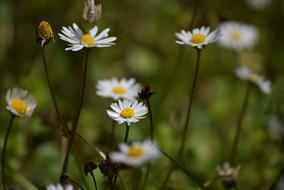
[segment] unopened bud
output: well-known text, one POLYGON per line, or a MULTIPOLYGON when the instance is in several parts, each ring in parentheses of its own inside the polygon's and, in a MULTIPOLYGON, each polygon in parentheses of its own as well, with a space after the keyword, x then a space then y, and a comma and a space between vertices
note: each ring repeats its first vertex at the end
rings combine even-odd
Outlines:
POLYGON ((101 19, 102 11, 102 6, 101 4, 95 5, 95 4, 94 0, 86 0, 85 3, 85 5, 83 9, 83 13, 82 16, 84 20, 90 23, 94 23, 92 22, 97 21, 101 19))
POLYGON ((138 94, 141 99, 148 99, 155 93, 152 87, 151 87, 147 85, 145 86, 144 86, 138 94))
POLYGON ((86 161, 84 165, 84 172, 87 177, 88 173, 94 172, 92 171, 94 170, 98 167, 97 166, 94 162, 90 161, 86 161))
POLYGON ((36 41, 41 44, 41 46, 47 45, 52 39, 53 41, 54 36, 51 26, 48 22, 44 21, 41 21, 36 31, 36 41))

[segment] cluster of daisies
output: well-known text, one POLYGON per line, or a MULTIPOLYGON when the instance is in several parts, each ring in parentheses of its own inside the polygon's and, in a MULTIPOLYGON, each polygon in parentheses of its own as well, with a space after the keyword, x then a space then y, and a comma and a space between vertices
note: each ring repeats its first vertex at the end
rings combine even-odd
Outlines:
MULTIPOLYGON (((140 102, 136 99, 141 88, 140 84, 135 82, 137 81, 133 78, 127 79, 123 79, 119 80, 115 78, 108 80, 99 80, 96 85, 97 92, 96 90, 97 95, 104 97, 111 98, 118 101, 111 104, 109 110, 107 110, 107 115, 119 124, 125 124, 129 126, 133 123, 135 123, 142 119, 146 117, 148 110, 146 106, 143 102, 140 102)), ((135 167, 143 164, 146 162, 152 161, 160 157, 160 152, 158 146, 154 143, 149 140, 142 142, 133 142, 132 144, 122 143, 119 146, 120 151, 116 152, 110 153, 110 157, 111 161, 115 163, 124 164, 135 167)))

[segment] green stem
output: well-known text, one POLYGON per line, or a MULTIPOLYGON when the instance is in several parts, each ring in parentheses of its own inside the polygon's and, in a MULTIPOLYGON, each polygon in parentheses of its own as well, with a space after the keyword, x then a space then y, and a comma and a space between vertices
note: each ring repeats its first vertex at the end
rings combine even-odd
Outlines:
POLYGON ((152 142, 154 139, 154 129, 153 118, 152 114, 151 105, 149 100, 147 97, 146 102, 148 108, 150 121, 150 138, 152 142))
POLYGON ((201 55, 201 50, 199 49, 197 49, 197 57, 195 70, 194 74, 194 78, 192 84, 192 85, 189 102, 187 111, 186 120, 183 130, 182 139, 180 146, 179 152, 178 153, 178 157, 180 157, 183 153, 185 145, 186 137, 187 139, 187 134, 189 126, 189 122, 191 117, 191 110, 194 97, 195 93, 196 86, 199 72, 200 59, 201 55))
POLYGON ((169 159, 172 163, 184 173, 197 185, 203 190, 204 190, 208 189, 203 185, 203 183, 199 178, 195 176, 195 174, 187 169, 183 167, 183 165, 174 160, 171 156, 169 156, 166 152, 162 151, 163 155, 169 159))
POLYGON ((78 125, 78 123, 84 100, 85 94, 85 90, 87 74, 88 58, 88 51, 85 51, 84 56, 84 60, 82 66, 82 74, 80 86, 80 96, 79 103, 73 118, 72 123, 72 130, 71 135, 68 142, 68 145, 65 157, 63 163, 62 172, 61 170, 61 175, 63 175, 67 170, 69 157, 71 149, 77 129, 78 125))
POLYGON ((54 91, 52 87, 51 81, 49 75, 47 67, 47 62, 45 54, 45 46, 43 46, 42 49, 42 60, 44 68, 45 74, 49 89, 54 106, 54 107, 56 111, 57 117, 59 122, 62 127, 61 128, 65 135, 66 134, 67 136, 68 132, 67 134, 68 129, 65 123, 62 118, 58 105, 56 99, 54 91))
POLYGON ((95 177, 93 171, 91 173, 92 178, 94 182, 95 188, 95 190, 97 190, 97 185, 95 177))
POLYGON ((245 93, 245 97, 243 102, 242 109, 240 113, 239 117, 237 121, 237 126, 234 138, 233 143, 230 154, 229 158, 229 162, 233 165, 235 164, 235 162, 237 151, 239 141, 242 128, 243 122, 247 108, 248 107, 250 94, 252 87, 250 82, 248 82, 248 85, 245 93))
POLYGON ((16 116, 11 113, 11 116, 8 127, 5 137, 3 146, 2 155, 1 163, 2 173, 2 178, 3 190, 7 190, 8 188, 6 184, 6 171, 5 173, 6 165, 6 161, 5 163, 6 156, 6 152, 9 136, 12 129, 13 122, 15 117, 16 116))
MULTIPOLYGON (((181 157, 183 153, 187 136, 188 128, 189 128, 189 124, 191 113, 191 109, 193 101, 195 91, 198 77, 200 61, 201 54, 201 50, 200 49, 196 49, 197 51, 197 56, 195 69, 193 83, 192 81, 192 86, 190 96, 187 112, 186 119, 186 121, 183 129, 182 138, 179 150, 177 157, 181 157)), ((164 189, 170 177, 173 170, 173 167, 171 167, 166 175, 165 179, 164 180, 160 189, 164 189)))
POLYGON ((126 121, 125 125, 126 123, 126 127, 125 134, 124 143, 127 143, 128 138, 129 134, 129 125, 126 121))
POLYGON ((151 167, 151 166, 150 162, 147 166, 146 172, 143 184, 142 189, 143 190, 147 189, 146 188, 149 176, 151 167))

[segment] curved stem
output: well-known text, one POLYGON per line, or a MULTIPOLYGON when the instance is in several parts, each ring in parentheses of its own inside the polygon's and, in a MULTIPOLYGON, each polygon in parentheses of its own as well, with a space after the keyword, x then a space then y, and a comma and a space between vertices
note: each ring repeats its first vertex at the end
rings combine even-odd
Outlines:
POLYGON ((127 143, 128 138, 129 134, 129 124, 128 123, 124 123, 126 124, 126 128, 125 133, 124 143, 127 143))
POLYGON ((240 113, 239 117, 237 121, 237 126, 234 138, 233 143, 230 154, 229 158, 229 162, 233 165, 235 164, 236 155, 237 153, 238 143, 239 141, 242 128, 243 122, 248 105, 249 101, 250 94, 252 87, 250 82, 248 82, 248 85, 245 93, 245 97, 243 102, 242 109, 240 113))
POLYGON ((6 184, 6 171, 5 173, 6 165, 6 161, 5 163, 6 156, 6 152, 9 136, 12 129, 13 122, 15 117, 15 115, 11 114, 11 116, 8 127, 5 137, 3 146, 2 155, 1 163, 2 173, 2 180, 3 190, 7 190, 8 188, 6 184))
POLYGON ((68 136, 68 128, 64 120, 63 119, 61 114, 57 103, 56 98, 54 91, 54 89, 52 87, 51 81, 49 75, 47 66, 47 62, 45 54, 45 46, 43 46, 42 49, 42 60, 44 68, 44 70, 45 74, 49 89, 50 93, 54 106, 57 116, 58 122, 59 120, 60 127, 64 134, 68 136))
POLYGON ((72 123, 72 130, 68 143, 68 145, 65 157, 63 163, 62 172, 61 170, 61 175, 65 173, 67 169, 68 165, 68 162, 71 149, 74 139, 77 129, 81 111, 83 104, 85 93, 85 89, 87 74, 88 56, 88 51, 85 51, 84 56, 84 60, 82 66, 82 73, 80 87, 80 94, 79 103, 73 118, 72 123))

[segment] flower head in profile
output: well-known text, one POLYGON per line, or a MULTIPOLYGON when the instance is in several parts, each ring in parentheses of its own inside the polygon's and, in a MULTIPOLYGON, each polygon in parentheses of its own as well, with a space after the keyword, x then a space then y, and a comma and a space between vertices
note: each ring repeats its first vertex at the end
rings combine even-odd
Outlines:
POLYGON ((126 165, 136 167, 140 166, 145 163, 151 162, 157 159, 161 156, 161 152, 156 144, 148 140, 147 140, 143 142, 134 142, 130 145, 123 143, 122 142, 119 146, 120 152, 114 152, 110 153, 110 158, 112 162, 126 165))
POLYGON ((122 78, 124 79, 119 80, 115 78, 113 78, 109 80, 99 80, 96 85, 96 90, 97 88, 96 94, 103 97, 107 97, 111 98, 115 100, 122 99, 133 99, 137 97, 139 92, 141 88, 141 85, 138 83, 136 83, 136 80, 132 78, 128 79, 122 78))
POLYGON ((37 104, 36 99, 25 90, 17 88, 12 88, 14 89, 9 89, 6 94, 7 109, 13 114, 19 117, 31 117, 32 114, 37 104))
POLYGON ((231 22, 226 22, 221 24, 219 27, 222 35, 219 39, 219 43, 222 47, 229 48, 233 49, 238 51, 247 48, 251 48, 255 45, 258 38, 258 32, 256 28, 250 25, 237 22, 233 21, 229 21, 231 22))
POLYGON ((260 74, 255 73, 248 68, 248 67, 243 66, 241 67, 236 69, 236 74, 239 78, 243 80, 247 80, 252 82, 256 84, 260 89, 263 93, 268 94, 272 93, 271 92, 271 85, 270 81, 264 79, 264 77, 259 75, 260 74))
POLYGON ((54 36, 53 31, 50 24, 46 21, 41 21, 38 26, 38 27, 36 31, 36 41, 41 44, 41 46, 47 45, 50 41, 54 39, 54 36))
POLYGON ((190 46, 195 47, 199 49, 201 49, 205 46, 216 41, 217 41, 220 36, 220 34, 219 30, 215 30, 211 32, 209 27, 202 27, 200 28, 194 28, 192 32, 183 30, 182 29, 180 33, 176 33, 176 37, 179 39, 175 42, 178 44, 190 46))
POLYGON ((74 190, 73 186, 71 185, 61 186, 63 185, 59 184, 56 185, 51 184, 47 186, 47 190, 74 190))
POLYGON ((98 33, 98 27, 94 26, 88 33, 84 34, 81 29, 74 22, 72 28, 71 26, 65 27, 63 25, 61 32, 59 35, 60 39, 66 41, 70 47, 69 47, 64 50, 67 50, 78 51, 84 48, 103 47, 109 47, 115 44, 114 41, 118 38, 114 37, 108 37, 109 28, 107 28, 100 33, 98 33))
POLYGON ((92 22, 97 21, 101 19, 102 10, 102 6, 101 4, 95 5, 95 1, 93 0, 86 0, 85 3, 84 10, 83 8, 82 18, 86 21, 90 23, 94 23, 92 22))
POLYGON ((144 118, 148 111, 147 107, 141 102, 138 102, 136 99, 132 100, 125 99, 121 100, 117 100, 119 101, 117 103, 113 103, 110 105, 111 109, 112 110, 107 110, 107 115, 120 124, 125 123, 127 123, 129 126, 131 123, 135 123, 144 118))

